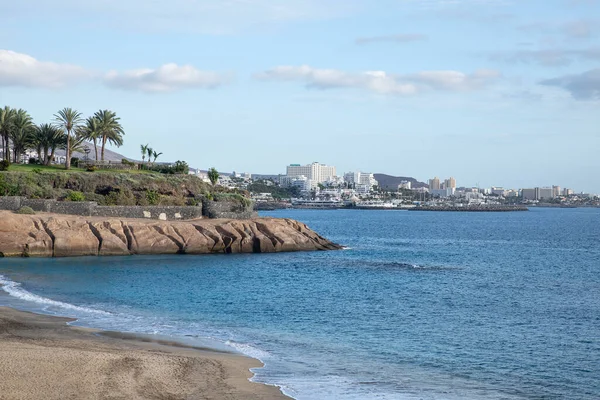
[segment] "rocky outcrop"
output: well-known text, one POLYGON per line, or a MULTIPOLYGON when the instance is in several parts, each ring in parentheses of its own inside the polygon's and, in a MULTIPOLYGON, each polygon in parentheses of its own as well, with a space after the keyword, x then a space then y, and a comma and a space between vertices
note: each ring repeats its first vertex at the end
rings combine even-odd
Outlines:
POLYGON ((11 257, 54 257, 100 255, 163 254, 257 253, 322 250, 335 250, 341 247, 316 234, 304 224, 290 219, 260 218, 245 220, 211 219, 201 219, 186 221, 152 221, 137 219, 105 219, 94 217, 85 217, 42 214, 38 215, 21 215, 6 211, 0 211, 0 256, 11 257))

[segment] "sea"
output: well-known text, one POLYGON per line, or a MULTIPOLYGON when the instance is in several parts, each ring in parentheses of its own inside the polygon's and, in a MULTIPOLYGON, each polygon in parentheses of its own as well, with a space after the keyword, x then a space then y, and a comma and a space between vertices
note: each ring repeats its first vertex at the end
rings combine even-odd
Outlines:
POLYGON ((167 337, 189 343, 239 352, 260 359, 266 366, 254 370, 254 381, 280 386, 283 392, 298 400, 357 399, 600 399, 600 208, 556 209, 533 208, 528 212, 477 213, 380 210, 285 210, 262 212, 266 216, 293 218, 305 223, 324 236, 346 247, 342 251, 236 255, 99 257, 51 259, 0 259, 0 305, 77 318, 74 325, 167 337))

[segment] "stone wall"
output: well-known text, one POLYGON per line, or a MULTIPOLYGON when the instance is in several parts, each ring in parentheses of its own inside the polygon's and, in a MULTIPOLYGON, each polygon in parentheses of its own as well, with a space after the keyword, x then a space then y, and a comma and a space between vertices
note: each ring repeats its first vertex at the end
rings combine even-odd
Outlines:
POLYGON ((0 196, 0 210, 7 210, 16 211, 22 207, 30 207, 35 211, 62 214, 85 216, 96 216, 116 218, 141 218, 163 220, 197 219, 203 217, 203 210, 202 206, 100 206, 95 202, 73 202, 38 199, 28 199, 24 197, 12 196, 0 196))
POLYGON ((135 218, 144 218, 164 220, 195 219, 203 217, 202 206, 144 206, 96 206, 93 211, 92 216, 114 217, 135 218))
POLYGON ((202 201, 204 215, 210 218, 244 219, 256 218, 258 215, 254 210, 253 202, 246 206, 237 201, 202 201))

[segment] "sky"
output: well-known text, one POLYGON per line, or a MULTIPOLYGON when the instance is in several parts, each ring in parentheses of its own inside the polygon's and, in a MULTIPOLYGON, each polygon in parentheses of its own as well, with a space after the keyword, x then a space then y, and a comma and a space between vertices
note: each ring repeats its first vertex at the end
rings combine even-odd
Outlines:
POLYGON ((121 117, 126 143, 117 151, 129 157, 141 159, 139 146, 147 143, 160 153, 163 161, 185 160, 194 168, 267 174, 285 173, 286 164, 319 162, 336 166, 338 173, 358 170, 421 179, 455 177, 459 186, 500 186, 511 188, 558 185, 585 192, 600 193, 600 0, 89 0, 22 0, 0 3, 0 105, 27 109, 37 123, 50 122, 57 110, 70 106, 88 116, 100 109, 111 109, 121 117))

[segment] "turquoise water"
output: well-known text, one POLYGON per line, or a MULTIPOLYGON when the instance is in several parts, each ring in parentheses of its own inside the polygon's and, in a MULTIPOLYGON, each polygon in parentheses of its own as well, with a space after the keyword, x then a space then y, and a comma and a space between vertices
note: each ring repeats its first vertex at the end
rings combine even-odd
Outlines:
POLYGON ((600 395, 600 209, 536 209, 529 212, 505 213, 440 213, 389 211, 299 210, 275 211, 264 214, 301 220, 325 236, 348 247, 344 251, 284 254, 46 259, 0 259, 0 304, 79 318, 77 325, 172 336, 232 348, 263 360, 265 368, 256 370, 255 380, 280 385, 286 393, 298 399, 599 399, 600 395))

